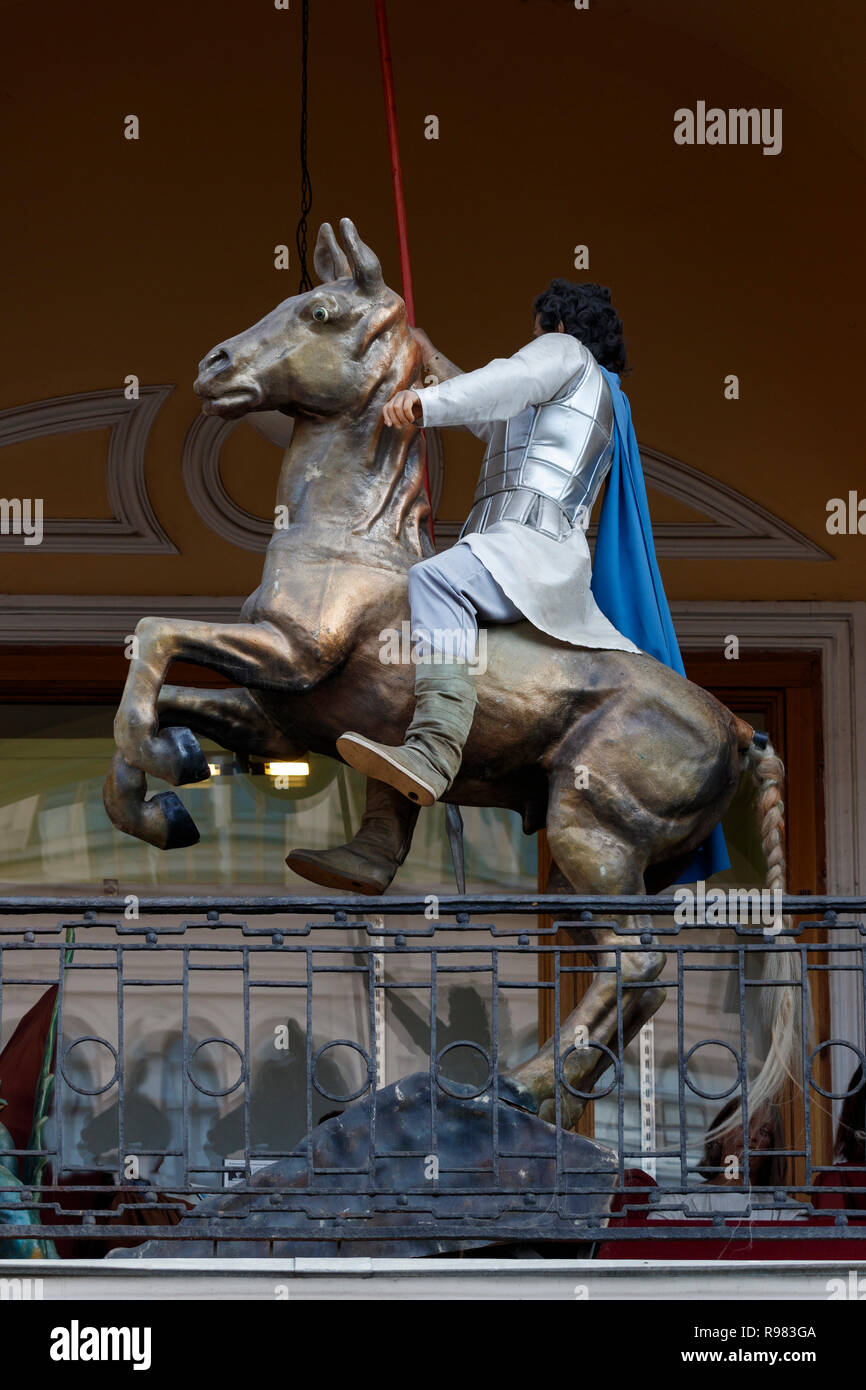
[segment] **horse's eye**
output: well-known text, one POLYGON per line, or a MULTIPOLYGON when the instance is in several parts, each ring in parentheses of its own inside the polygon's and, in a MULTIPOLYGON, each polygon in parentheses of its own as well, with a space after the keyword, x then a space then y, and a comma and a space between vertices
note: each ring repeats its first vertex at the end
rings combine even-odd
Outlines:
POLYGON ((318 321, 325 321, 329 318, 327 309, 323 306, 319 305, 313 311, 313 317, 318 321))

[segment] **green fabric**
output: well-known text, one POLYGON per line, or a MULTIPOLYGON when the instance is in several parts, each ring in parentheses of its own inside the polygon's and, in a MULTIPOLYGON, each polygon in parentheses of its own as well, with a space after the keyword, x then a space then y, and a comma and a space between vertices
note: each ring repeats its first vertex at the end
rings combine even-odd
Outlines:
POLYGON ((446 783, 437 791, 440 796, 454 781, 461 764, 463 749, 472 725, 477 701, 476 684, 465 663, 443 662, 437 665, 419 665, 416 669, 416 708, 404 740, 404 749, 420 755, 436 775, 436 781, 446 783))

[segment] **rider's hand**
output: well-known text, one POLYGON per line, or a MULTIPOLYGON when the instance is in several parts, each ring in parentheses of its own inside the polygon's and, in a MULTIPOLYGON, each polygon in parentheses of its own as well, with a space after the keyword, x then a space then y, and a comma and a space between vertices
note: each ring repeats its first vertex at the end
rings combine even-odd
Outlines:
POLYGON ((413 390, 400 390, 385 405, 383 411, 383 418, 386 425, 393 426, 405 426, 423 418, 422 406, 418 393, 413 390))

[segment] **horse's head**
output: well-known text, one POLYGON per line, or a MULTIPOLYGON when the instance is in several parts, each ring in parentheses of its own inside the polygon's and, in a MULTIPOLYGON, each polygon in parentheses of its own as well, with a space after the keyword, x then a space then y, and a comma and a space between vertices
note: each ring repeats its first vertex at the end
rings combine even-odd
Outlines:
POLYGON ((323 417, 361 412, 379 383, 389 376, 399 346, 411 343, 404 301, 385 285, 377 256, 362 242, 351 219, 341 220, 342 250, 329 223, 320 226, 313 264, 322 284, 309 292, 290 297, 252 327, 216 346, 202 361, 194 388, 203 401, 204 413, 233 419, 254 411, 272 410, 323 417))

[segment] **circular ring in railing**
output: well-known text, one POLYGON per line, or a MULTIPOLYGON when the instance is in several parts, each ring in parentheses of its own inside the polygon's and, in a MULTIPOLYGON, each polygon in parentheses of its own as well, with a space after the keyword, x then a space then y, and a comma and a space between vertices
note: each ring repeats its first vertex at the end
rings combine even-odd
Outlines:
POLYGON ((574 1097, 589 1100, 595 1100, 603 1098, 610 1094, 620 1083, 621 1073, 619 1060, 614 1052, 603 1043, 589 1040, 579 1048, 575 1045, 570 1046, 561 1056, 561 1082, 565 1090, 574 1097), (602 1091, 594 1090, 588 1093, 572 1086, 565 1078, 564 1067, 565 1062, 571 1053, 583 1050, 585 1048, 593 1048, 607 1055, 613 1063, 614 1071, 614 1079, 606 1089, 602 1091))
POLYGON ((840 1093, 824 1090, 813 1078, 813 1064, 816 1057, 826 1048, 834 1046, 847 1048, 857 1056, 861 1068, 866 1072, 866 1056, 857 1046, 845 1040, 837 1039, 830 1039, 818 1044, 809 1056, 807 1069, 810 1086, 819 1094, 825 1098, 836 1100, 846 1099, 860 1091, 865 1083, 862 1079, 858 1086, 840 1093))
POLYGON ((686 1054, 683 1060, 683 1077, 685 1084, 695 1094, 705 1099, 712 1100, 721 1100, 731 1095, 742 1082, 742 1064, 739 1055, 731 1045, 719 1039, 705 1039, 695 1044, 686 1054), (728 1089, 718 1093, 714 1093, 703 1090, 690 1080, 688 1074, 688 1063, 695 1052, 704 1047, 713 1045, 722 1047, 733 1056, 737 1067, 737 1074, 733 1082, 728 1089))
POLYGON ((198 1044, 190 1055, 187 1067, 187 1074, 192 1084, 199 1092, 215 1097, 229 1096, 242 1084, 246 1077, 246 1066, 243 1053, 238 1045, 231 1040, 224 1037, 210 1037, 198 1044), (192 1072, 193 1060, 201 1049, 213 1043, 221 1043, 227 1046, 236 1053, 242 1065, 238 1079, 227 1088, 215 1090, 208 1088, 196 1080, 192 1072))
MULTIPOLYGON (((468 1040, 458 1040, 447 1045, 438 1053, 434 1068, 434 1076, 439 1089, 451 1097, 457 1099, 473 1099, 483 1094, 490 1088, 493 1078, 494 1069, 492 1060, 486 1050, 478 1043, 468 1040), (439 1074, 442 1062, 447 1053, 458 1047, 468 1048, 479 1053, 487 1066, 487 1075, 483 1084, 476 1090, 470 1092, 450 1090, 439 1074)), ((463 1084, 454 1082, 452 1077, 453 1084, 463 1084)))
POLYGON ((353 1041, 344 1039, 339 1039, 327 1043, 320 1047, 314 1054, 312 1058, 311 1073, 312 1084, 321 1096, 334 1102, 345 1104, 360 1098, 372 1084, 374 1073, 372 1058, 359 1044, 353 1041), (351 1094, 343 1095, 334 1094, 324 1088, 316 1078, 316 1071, 319 1060, 324 1053, 332 1047, 345 1046, 357 1052, 364 1060, 367 1070, 367 1077, 361 1086, 351 1094))
POLYGON ((104 1037, 93 1035, 83 1035, 70 1042, 63 1050, 60 1063, 60 1070, 64 1080, 70 1088, 80 1094, 94 1096, 104 1093, 114 1085, 119 1075, 119 1060, 118 1053, 114 1046, 104 1037), (69 1055, 73 1048, 87 1042, 94 1042, 102 1045, 107 1048, 112 1055, 115 1064, 113 1075, 104 1085, 94 1089, 79 1086, 70 1080, 66 1070, 66 1065, 69 1055))

